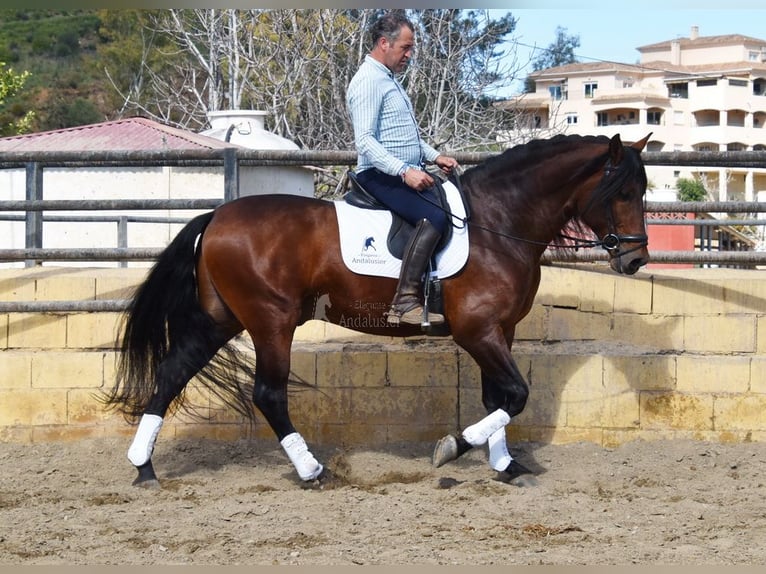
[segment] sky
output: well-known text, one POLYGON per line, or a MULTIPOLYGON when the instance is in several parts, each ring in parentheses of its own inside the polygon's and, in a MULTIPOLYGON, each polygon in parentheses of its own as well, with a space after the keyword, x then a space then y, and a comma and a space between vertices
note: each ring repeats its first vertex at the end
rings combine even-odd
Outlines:
MULTIPOLYGON (((538 48, 546 48, 555 41, 557 26, 565 28, 568 36, 579 36, 581 46, 575 51, 579 61, 586 62, 605 60, 631 64, 637 63, 640 58, 638 47, 682 37, 689 37, 693 25, 698 27, 700 36, 739 34, 766 40, 766 9, 701 10, 697 9, 582 9, 520 9, 512 8, 508 10, 490 9, 490 16, 496 18, 509 11, 518 20, 513 35, 516 45, 519 64, 528 62, 538 48)), ((532 70, 530 65, 524 72, 522 77, 532 70)), ((522 91, 519 83, 516 91, 522 91)))

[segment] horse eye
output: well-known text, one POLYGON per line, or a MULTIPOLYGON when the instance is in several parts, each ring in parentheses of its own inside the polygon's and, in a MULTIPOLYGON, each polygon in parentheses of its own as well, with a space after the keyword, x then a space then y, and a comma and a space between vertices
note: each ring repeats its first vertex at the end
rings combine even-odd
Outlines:
POLYGON ((618 198, 625 201, 629 200, 633 197, 634 193, 634 190, 630 187, 622 187, 618 193, 618 198))

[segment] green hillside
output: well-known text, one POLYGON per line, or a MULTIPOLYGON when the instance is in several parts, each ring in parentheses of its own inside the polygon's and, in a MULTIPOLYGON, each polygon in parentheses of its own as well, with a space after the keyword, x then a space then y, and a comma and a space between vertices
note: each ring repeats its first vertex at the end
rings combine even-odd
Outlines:
POLYGON ((33 131, 56 129, 107 120, 113 112, 113 95, 104 72, 97 64, 97 48, 105 42, 99 32, 101 22, 97 10, 34 10, 0 9, 0 60, 17 72, 27 71, 31 73, 21 94, 9 99, 0 109, 0 135, 5 135, 9 123, 21 117, 31 108, 35 113, 33 131))

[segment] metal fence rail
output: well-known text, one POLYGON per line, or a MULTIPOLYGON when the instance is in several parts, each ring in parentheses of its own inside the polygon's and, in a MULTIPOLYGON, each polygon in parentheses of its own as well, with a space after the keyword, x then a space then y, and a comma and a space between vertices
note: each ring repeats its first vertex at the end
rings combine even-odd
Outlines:
MULTIPOLYGON (((14 201, 0 201, 0 212, 23 211, 34 213, 49 211, 170 210, 214 209, 224 201, 216 198, 197 199, 53 200, 14 201)), ((129 248, 122 242, 119 248, 57 248, 27 247, 23 249, 0 249, 0 261, 151 261, 158 256, 163 248, 129 248)), ((766 213, 766 202, 646 202, 646 213, 766 213)), ((661 257, 663 262, 692 263, 713 263, 759 265, 766 265, 766 252, 752 251, 710 251, 701 256, 701 252, 652 252, 652 262, 658 262, 661 257), (677 257, 676 261, 668 261, 669 256, 677 257)), ((658 225, 689 225, 710 227, 744 225, 766 225, 766 219, 709 219, 699 220, 651 219, 647 223, 658 225)), ((184 218, 127 216, 105 216, 90 218, 86 216, 54 216, 51 221, 110 221, 118 223, 129 220, 134 221, 165 223, 182 223, 189 220, 184 218)), ((581 251, 564 260, 598 261, 600 256, 581 251)), ((0 216, 0 220, 12 217, 23 219, 29 215, 0 216)), ((560 256, 552 255, 553 260, 560 256)))
MULTIPOLYGON (((26 169, 27 200, 0 200, 0 220, 26 221, 27 243, 25 249, 0 249, 0 262, 26 261, 29 265, 44 261, 133 261, 152 262, 164 248, 129 248, 125 237, 121 236, 118 248, 42 248, 42 224, 49 221, 112 222, 125 227, 126 222, 184 223, 189 218, 112 215, 87 216, 79 215, 44 215, 43 212, 88 211, 208 210, 239 196, 239 167, 245 166, 353 166, 356 161, 356 151, 262 150, 229 148, 222 150, 179 150, 128 152, 108 151, 76 152, 4 152, 0 157, 0 169, 26 169), (224 183, 222 197, 197 199, 45 200, 43 192, 43 168, 154 167, 159 166, 178 167, 223 167, 224 183)), ((647 218, 652 225, 734 226, 766 225, 765 219, 748 219, 746 215, 766 213, 766 202, 646 202, 646 213, 725 213, 738 214, 737 218, 723 219, 688 220, 647 218)), ((643 152, 642 157, 646 165, 749 168, 766 168, 766 150, 729 152, 643 152)), ((752 251, 671 251, 651 252, 652 262, 733 265, 748 267, 766 265, 766 252, 752 251)), ((96 301, 56 301, 0 302, 0 312, 121 311, 128 305, 126 300, 100 300, 96 301)), ((542 261, 593 262, 607 261, 607 253, 599 249, 581 249, 569 253, 545 252, 542 261)), ((493 152, 458 152, 453 155, 464 166, 479 164, 497 153, 493 152)))

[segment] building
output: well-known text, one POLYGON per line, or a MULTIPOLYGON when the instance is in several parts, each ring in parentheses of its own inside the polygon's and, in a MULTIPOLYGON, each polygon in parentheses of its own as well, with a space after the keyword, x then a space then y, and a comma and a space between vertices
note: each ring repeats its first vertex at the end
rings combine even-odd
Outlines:
MULTIPOLYGON (((604 135, 619 133, 625 143, 635 142, 652 132, 646 151, 659 152, 690 151, 737 151, 766 149, 766 40, 739 35, 701 36, 694 25, 688 38, 679 38, 639 47, 640 59, 638 65, 613 62, 575 63, 533 72, 530 77, 535 82, 535 91, 512 98, 501 105, 518 113, 516 129, 505 136, 512 143, 520 143, 534 137, 548 137, 558 133, 604 135)), ((701 168, 689 166, 646 166, 649 182, 648 199, 654 201, 672 201, 677 199, 676 184, 680 177, 702 181, 712 201, 766 201, 766 168, 701 168)), ((754 232, 762 235, 762 227, 754 232)))
MULTIPOLYGON (((625 142, 636 141, 653 132, 646 151, 733 151, 766 149, 766 41, 740 35, 700 36, 697 27, 692 27, 690 36, 639 47, 640 61, 637 65, 612 62, 576 63, 533 72, 530 76, 535 82, 535 92, 521 95, 504 102, 503 106, 520 112, 516 133, 507 134, 510 141, 519 142, 531 137, 547 137, 556 133, 573 133, 611 136, 618 132, 625 142)), ((650 179, 650 199, 665 201, 675 199, 676 180, 680 177, 699 177, 714 200, 756 201, 760 192, 766 201, 766 169, 703 169, 650 166, 647 171, 650 179)))
MULTIPOLYGON (((220 150, 226 148, 273 149, 297 149, 297 145, 263 129, 264 112, 234 110, 214 113, 211 119, 212 128, 201 134, 175 128, 144 118, 136 117, 51 131, 0 138, 0 156, 5 152, 79 152, 107 151, 122 152, 179 150, 220 150)), ((94 166, 81 167, 49 166, 43 169, 43 200, 175 199, 224 199, 224 171, 222 166, 94 166)), ((75 210, 56 214, 46 212, 43 228, 43 248, 129 247, 134 248, 164 247, 179 231, 183 220, 206 210, 146 210, 88 212, 75 210), (99 216, 103 221, 82 221, 82 216, 99 216), (151 221, 151 218, 175 219, 175 222, 151 221), (129 218, 122 232, 122 218, 129 218)), ((314 195, 313 173, 305 167, 242 166, 239 170, 239 194, 290 193, 310 197, 314 195)), ((17 249, 26 247, 26 230, 23 215, 0 213, 0 248, 17 249)), ((3 199, 22 200, 26 199, 26 174, 23 168, 0 169, 0 187, 3 199)), ((0 263, 0 267, 19 266, 24 263, 0 263)), ((83 264, 57 262, 56 265, 79 266, 83 264)), ((138 262, 130 266, 144 266, 149 264, 138 262)), ((111 267, 117 263, 102 263, 111 267)))

